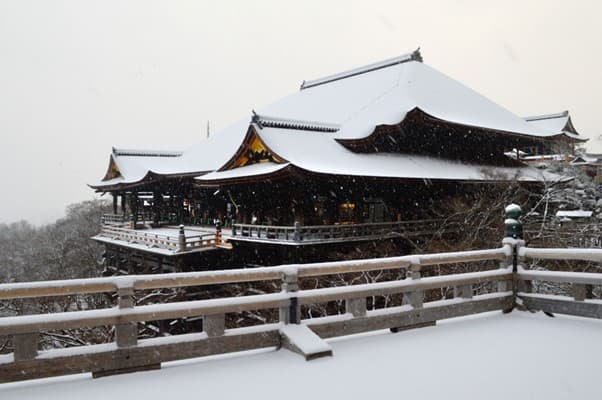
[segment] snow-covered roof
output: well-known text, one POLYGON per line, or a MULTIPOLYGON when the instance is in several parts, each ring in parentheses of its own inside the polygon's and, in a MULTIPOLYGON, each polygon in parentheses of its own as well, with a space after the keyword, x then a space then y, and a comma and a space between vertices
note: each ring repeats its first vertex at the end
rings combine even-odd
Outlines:
MULTIPOLYGON (((72 400, 121 399, 127 396, 147 400, 162 400, 166 397, 187 398, 199 393, 210 399, 234 399, 244 394, 245 398, 266 400, 275 399, 299 400, 316 399, 385 399, 406 398, 429 399, 467 399, 484 396, 489 400, 526 399, 595 399, 599 390, 599 361, 602 357, 602 345, 600 340, 601 320, 561 316, 550 318, 543 314, 514 311, 506 316, 499 312, 439 321, 436 326, 393 333, 386 331, 328 339, 335 355, 309 361, 289 351, 273 348, 164 363, 161 370, 150 371, 92 379, 89 374, 83 374, 0 385, 0 397, 4 400, 42 400, 51 399, 72 400)), ((171 336, 164 339, 176 341, 179 336, 171 336)))
POLYGON ((473 181, 505 181, 509 180, 528 181, 558 181, 559 176, 529 167, 494 167, 463 163, 458 161, 413 154, 389 153, 355 153, 339 143, 330 133, 289 129, 260 127, 254 124, 254 130, 266 146, 286 162, 282 164, 268 162, 207 174, 196 179, 202 183, 247 177, 268 175, 292 166, 311 172, 323 174, 388 178, 473 181))
MULTIPOLYGON (((436 119, 492 131, 534 138, 554 137, 560 133, 526 121, 458 82, 422 63, 422 55, 417 51, 409 54, 323 78, 304 82, 300 90, 260 110, 250 118, 244 118, 184 152, 152 152, 133 150, 113 152, 112 158, 120 173, 118 177, 111 177, 91 186, 99 190, 142 181, 150 174, 167 176, 200 175, 221 169, 239 149, 247 133, 250 123, 263 128, 262 138, 276 146, 275 152, 288 160, 285 154, 293 152, 292 158, 296 160, 303 157, 295 152, 296 147, 308 148, 309 139, 313 143, 312 152, 325 153, 318 147, 322 144, 343 159, 339 163, 324 157, 312 163, 312 170, 328 173, 340 173, 352 162, 362 162, 353 171, 366 168, 363 174, 391 175, 389 171, 378 171, 379 167, 392 169, 400 167, 401 160, 409 165, 406 171, 411 171, 420 156, 395 156, 388 154, 374 156, 354 155, 344 150, 331 139, 350 140, 366 138, 374 132, 376 126, 400 124, 410 111, 419 110, 436 119), (333 171, 326 171, 327 167, 332 167, 333 171), (280 139, 272 138, 278 134, 280 139)), ((451 162, 439 160, 439 166, 447 165, 451 162)), ((293 162, 297 164, 310 165, 306 162, 293 162)), ((431 164, 436 164, 435 159, 431 159, 431 164)))
POLYGON ((293 120, 322 121, 324 123, 340 125, 340 129, 334 136, 341 139, 357 139, 369 136, 377 125, 389 125, 401 123, 408 112, 418 109, 436 118, 459 124, 536 137, 550 137, 559 134, 554 132, 534 126, 507 110, 462 84, 421 62, 415 57, 405 55, 396 59, 316 80, 305 82, 301 90, 286 97, 266 107, 259 109, 257 113, 293 120))
POLYGON ((569 211, 565 210, 560 210, 556 212, 556 217, 575 218, 588 218, 592 217, 593 213, 592 211, 578 210, 573 210, 569 211))
POLYGON ((602 155, 600 154, 587 154, 583 153, 585 154, 580 154, 575 157, 571 163, 571 164, 580 165, 596 164, 600 163, 602 159, 602 155))
POLYGON ((552 114, 527 117, 524 118, 527 122, 535 127, 558 134, 563 134, 569 138, 581 141, 587 141, 588 139, 580 136, 573 126, 570 116, 569 111, 563 111, 563 112, 552 114))

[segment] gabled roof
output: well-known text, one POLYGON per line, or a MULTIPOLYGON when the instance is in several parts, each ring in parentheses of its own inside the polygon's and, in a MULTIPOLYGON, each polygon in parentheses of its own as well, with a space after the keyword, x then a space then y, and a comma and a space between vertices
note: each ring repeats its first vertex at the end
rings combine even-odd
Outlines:
MULTIPOLYGON (((246 118, 215 134, 184 152, 151 152, 134 150, 120 151, 114 150, 110 160, 120 173, 94 186, 96 190, 110 189, 142 182, 149 176, 185 176, 200 175, 224 169, 244 144, 250 124, 262 131, 260 138, 284 161, 307 166, 302 154, 292 153, 295 149, 307 147, 308 143, 314 143, 308 154, 322 152, 320 146, 333 152, 310 165, 318 171, 319 162, 336 174, 341 165, 357 162, 374 169, 379 165, 394 168, 390 162, 392 155, 378 154, 369 159, 362 156, 356 157, 349 151, 342 152, 342 146, 335 141, 356 140, 371 137, 377 126, 400 124, 406 116, 417 110, 440 121, 471 127, 501 135, 508 134, 536 139, 556 137, 559 133, 526 121, 449 77, 423 64, 419 50, 409 54, 323 78, 304 82, 300 90, 254 113, 250 121, 246 118), (347 161, 336 164, 332 158, 335 154, 347 161), (272 137, 280 135, 277 141, 272 137)), ((417 160, 419 156, 399 155, 398 160, 417 160)))
POLYGON ((422 155, 391 153, 355 153, 338 142, 331 133, 294 129, 261 127, 253 123, 249 134, 256 135, 280 160, 287 160, 280 163, 266 162, 229 169, 224 169, 196 178, 198 183, 209 185, 226 182, 237 183, 246 178, 251 180, 260 177, 264 179, 277 175, 281 177, 283 172, 295 168, 299 170, 319 174, 350 176, 360 176, 381 178, 431 180, 449 180, 470 182, 487 181, 559 181, 562 177, 528 167, 494 167, 467 163, 422 155))
POLYGON ((578 165, 588 165, 601 164, 602 162, 602 154, 597 154, 583 153, 585 154, 580 154, 575 157, 572 161, 571 164, 578 165))
POLYGON ((553 132, 557 135, 563 135, 571 139, 584 142, 588 140, 587 138, 581 137, 574 127, 568 110, 563 112, 552 114, 527 117, 524 118, 528 123, 538 128, 553 132))
POLYGON ((502 132, 535 137, 551 137, 558 134, 529 124, 521 118, 465 86, 421 62, 421 58, 412 54, 332 76, 305 82, 301 90, 257 111, 261 115, 268 115, 290 120, 316 121, 341 127, 333 136, 340 139, 358 139, 366 137, 373 133, 376 126, 399 124, 410 110, 418 109, 431 116, 445 121, 502 132))

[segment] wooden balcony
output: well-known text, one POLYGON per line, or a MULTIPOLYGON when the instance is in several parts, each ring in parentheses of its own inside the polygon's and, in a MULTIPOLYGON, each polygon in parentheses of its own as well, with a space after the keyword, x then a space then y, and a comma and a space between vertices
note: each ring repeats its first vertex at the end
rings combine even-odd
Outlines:
POLYGON ((98 235, 91 238, 102 243, 116 245, 166 256, 172 256, 194 252, 209 250, 224 246, 224 240, 221 234, 207 229, 191 227, 183 227, 168 226, 152 229, 132 229, 108 220, 106 223, 103 219, 101 230, 98 235))
POLYGON ((242 224, 233 224, 231 241, 240 241, 289 245, 310 245, 359 241, 378 240, 394 238, 412 238, 440 233, 446 233, 458 231, 461 226, 458 220, 430 219, 432 220, 419 220, 378 223, 346 224, 306 226, 298 224, 291 226, 277 226, 242 224))

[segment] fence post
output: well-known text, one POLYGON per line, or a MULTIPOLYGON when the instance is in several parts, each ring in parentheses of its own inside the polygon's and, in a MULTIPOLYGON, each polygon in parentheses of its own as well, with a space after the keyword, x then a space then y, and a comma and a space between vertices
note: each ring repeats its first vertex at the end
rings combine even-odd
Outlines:
MULTIPOLYGON (((416 291, 405 293, 403 295, 402 303, 411 305, 414 308, 422 308, 423 305, 424 293, 422 290, 416 290, 416 291)), ((413 280, 416 279, 420 279, 421 275, 421 266, 417 264, 411 264, 408 277, 413 280)))
MULTIPOLYGON (((279 312, 279 321, 285 324, 300 324, 300 309, 297 297, 292 295, 290 298, 290 305, 287 307, 280 307, 279 312)), ((299 290, 297 272, 296 271, 287 271, 283 274, 282 281, 282 292, 294 293, 299 290)))
POLYGON ((346 309, 346 313, 351 313, 355 317, 360 317, 365 316, 367 311, 366 308, 366 298, 363 297, 361 298, 346 299, 345 302, 346 309))
POLYGON ((207 332, 208 337, 223 336, 225 329, 225 314, 216 314, 214 315, 209 315, 203 316, 203 331, 207 332))
POLYGON ((233 237, 237 235, 236 222, 235 218, 234 220, 233 218, 231 222, 232 235, 233 237))
MULTIPOLYGON (((128 322, 126 323, 116 324, 115 329, 115 335, 117 347, 124 347, 135 346, 137 343, 137 338, 138 334, 136 322, 128 322)), ((118 300, 118 309, 130 309, 134 308, 134 287, 132 286, 119 287, 117 290, 118 300)))
POLYGON ((300 227, 300 223, 297 221, 295 221, 294 224, 294 231, 293 240, 297 242, 301 240, 300 227))
MULTIPOLYGON (((32 360, 36 358, 38 354, 38 344, 39 332, 32 332, 30 333, 25 333, 13 335, 12 339, 14 348, 14 362, 21 361, 32 360)), ((23 315, 34 314, 38 312, 37 308, 33 299, 23 299, 21 302, 21 312, 23 315)))
MULTIPOLYGON (((520 218, 522 211, 519 205, 512 203, 505 208, 504 233, 504 237, 503 244, 511 245, 512 251, 512 256, 511 254, 513 279, 512 287, 513 295, 513 308, 516 307, 517 293, 522 289, 526 290, 528 283, 517 280, 518 264, 518 250, 521 245, 524 245, 523 236, 523 227, 520 218)), ((503 310, 508 312, 512 310, 503 310)))
POLYGON ((222 241, 222 237, 221 222, 218 220, 215 225, 216 225, 216 230, 215 239, 216 245, 220 245, 222 241))
POLYGON ((178 252, 184 252, 186 249, 186 240, 184 228, 184 225, 179 225, 178 244, 178 252))
POLYGON ((467 285, 462 285, 454 287, 454 297, 456 298, 471 299, 473 298, 473 289, 471 284, 465 284, 467 285))
POLYGON ((575 300, 576 301, 583 301, 587 298, 587 294, 586 285, 584 284, 577 284, 573 283, 572 286, 572 293, 575 300))

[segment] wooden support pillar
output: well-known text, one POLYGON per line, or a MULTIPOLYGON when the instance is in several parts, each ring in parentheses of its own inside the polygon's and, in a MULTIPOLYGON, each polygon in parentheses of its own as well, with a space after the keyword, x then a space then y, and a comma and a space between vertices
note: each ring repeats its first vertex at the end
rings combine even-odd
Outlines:
POLYGON ((14 361, 23 361, 32 360, 36 358, 38 354, 38 342, 39 334, 36 332, 29 333, 17 334, 12 337, 13 344, 14 348, 14 361))
POLYGON ((473 289, 471 284, 465 284, 467 285, 462 285, 454 287, 454 297, 456 298, 471 299, 473 298, 473 289))
POLYGON ((584 284, 577 284, 573 283, 572 286, 572 291, 575 301, 583 301, 587 298, 587 294, 586 285, 584 284))
POLYGON ((203 331, 206 332, 209 337, 223 336, 225 329, 225 314, 216 314, 214 315, 207 315, 203 317, 203 331))
POLYGON ((159 223, 161 218, 162 200, 163 201, 162 195, 160 192, 156 191, 154 192, 153 193, 153 202, 152 211, 153 219, 153 223, 156 227, 159 223))
MULTIPOLYGON (((403 293, 402 303, 411 305, 414 308, 422 308, 423 305, 424 293, 422 290, 415 290, 417 291, 403 293)), ((420 265, 411 265, 409 271, 408 278, 413 280, 420 279, 421 275, 421 269, 420 265)))
MULTIPOLYGON (((285 324, 296 324, 300 323, 300 307, 297 300, 297 297, 291 297, 290 306, 280 307, 279 312, 279 321, 285 324)), ((290 272, 286 271, 282 278, 282 285, 281 287, 283 292, 294 293, 299 290, 297 274, 295 270, 290 272)))
POLYGON ((184 229, 184 225, 180 225, 179 227, 178 242, 178 252, 182 252, 186 251, 186 238, 184 229))
MULTIPOLYGON (((12 337, 14 349, 14 361, 21 361, 32 360, 36 358, 38 354, 38 344, 39 332, 31 332, 29 333, 17 334, 12 337)), ((34 299, 22 299, 20 306, 22 315, 38 314, 37 304, 34 299)))
POLYGON ((361 317, 365 316, 367 311, 366 308, 366 298, 362 297, 363 298, 347 299, 345 300, 346 312, 351 314, 355 317, 361 317))
MULTIPOLYGON (((115 327, 115 335, 117 347, 126 347, 135 346, 137 343, 138 330, 137 332, 137 323, 133 322, 126 323, 118 324, 115 327)), ((118 299, 118 309, 130 309, 134 307, 134 287, 123 287, 117 289, 118 299)))
POLYGON ((126 216, 126 196, 123 192, 120 197, 121 197, 121 207, 122 215, 126 216))
POLYGON ((130 196, 130 209, 131 211, 133 224, 135 230, 136 224, 138 220, 138 194, 137 192, 133 192, 130 196))
POLYGON ((113 205, 113 214, 116 215, 117 215, 118 209, 118 198, 116 194, 114 193, 112 193, 113 205))

